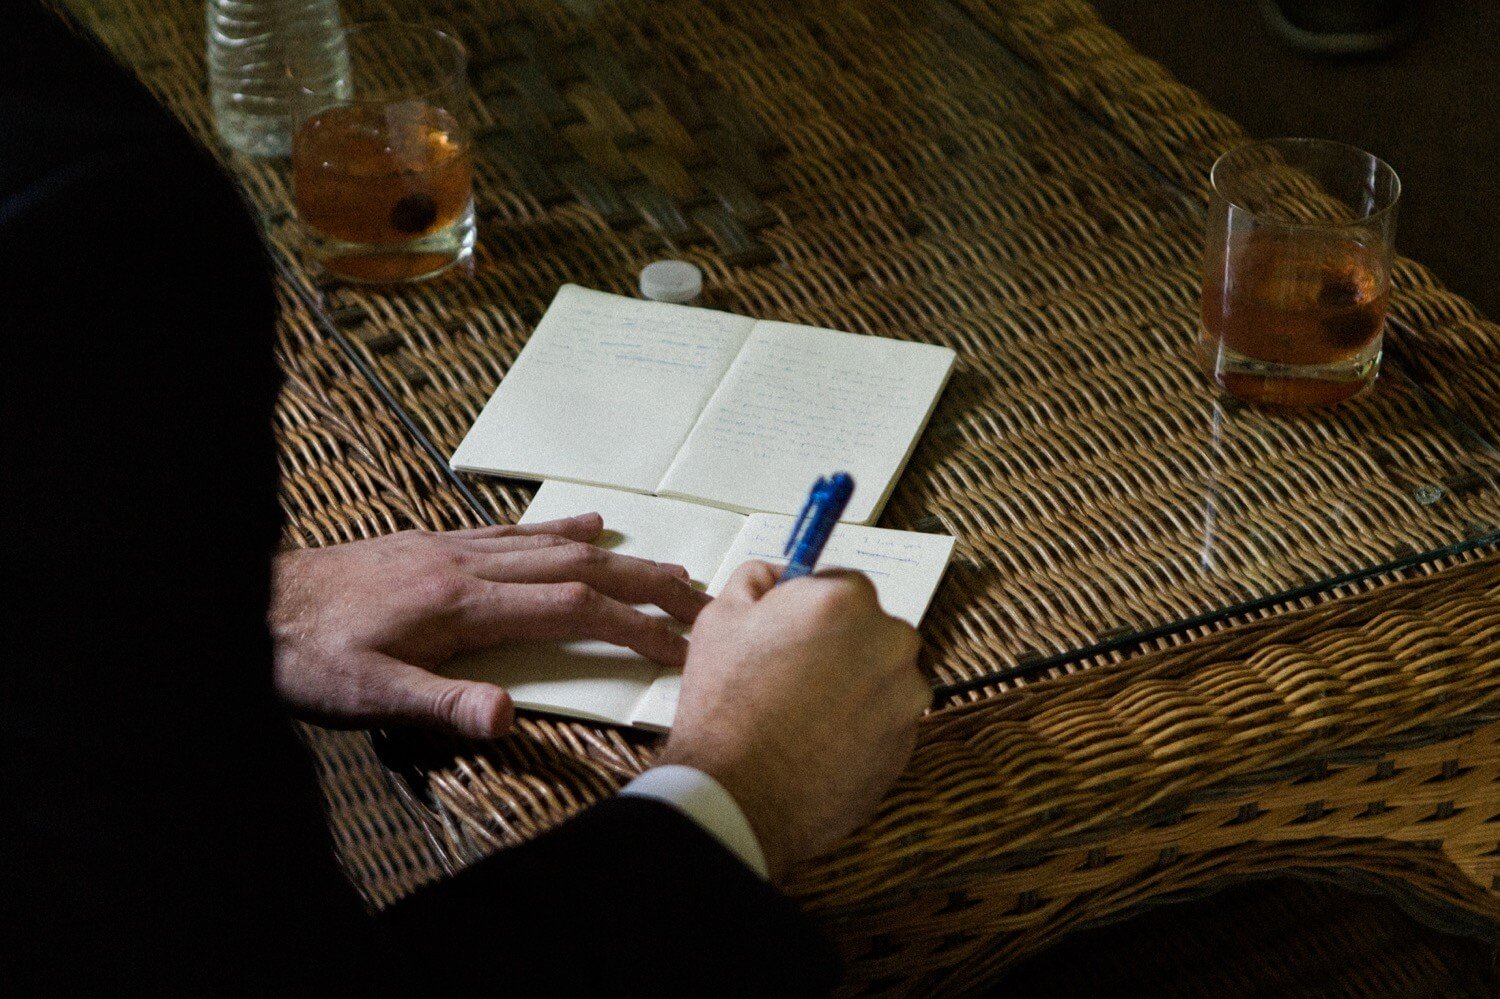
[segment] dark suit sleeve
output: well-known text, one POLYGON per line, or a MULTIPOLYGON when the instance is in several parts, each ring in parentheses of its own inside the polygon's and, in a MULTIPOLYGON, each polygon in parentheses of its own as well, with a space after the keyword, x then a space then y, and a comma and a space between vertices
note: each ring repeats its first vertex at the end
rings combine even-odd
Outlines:
POLYGON ((825 994, 833 985, 838 967, 831 949, 800 913, 711 837, 667 804, 639 798, 618 798, 598 805, 536 841, 488 859, 454 879, 415 894, 383 916, 388 928, 410 942, 429 967, 450 977, 457 994, 478 995, 485 986, 500 983, 517 995, 802 996, 825 994))
POLYGON ((611 801, 554 833, 425 890, 384 921, 370 918, 337 867, 308 761, 272 693, 266 614, 269 556, 278 531, 271 415, 277 379, 272 357, 273 290, 256 232, 227 179, 140 88, 25 3, 0 15, 0 396, 4 401, 0 534, 7 574, 0 764, 0 923, 8 927, 2 989, 9 995, 439 996, 561 994, 558 983, 588 982, 592 992, 813 992, 830 974, 823 946, 795 911, 668 805, 611 801))

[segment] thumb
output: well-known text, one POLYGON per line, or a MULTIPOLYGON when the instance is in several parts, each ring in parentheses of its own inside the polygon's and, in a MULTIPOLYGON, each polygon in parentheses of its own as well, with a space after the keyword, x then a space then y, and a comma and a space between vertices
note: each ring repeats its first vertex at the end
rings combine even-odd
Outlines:
POLYGON ((397 684, 405 689, 397 712, 403 720, 442 729, 472 738, 487 739, 502 735, 510 729, 514 721, 514 709, 508 691, 491 683, 441 677, 418 667, 402 663, 397 684))
POLYGON ((485 739, 498 737, 510 729, 514 721, 514 710, 511 698, 506 690, 493 684, 475 681, 453 680, 434 677, 436 681, 431 697, 432 708, 431 719, 440 727, 448 729, 470 738, 485 739))

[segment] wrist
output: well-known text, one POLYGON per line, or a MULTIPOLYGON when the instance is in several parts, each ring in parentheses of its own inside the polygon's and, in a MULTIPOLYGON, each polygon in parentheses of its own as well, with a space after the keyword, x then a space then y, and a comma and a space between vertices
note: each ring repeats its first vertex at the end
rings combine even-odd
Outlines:
POLYGON ((772 795, 767 793, 763 773, 757 775, 754 768, 732 754, 714 751, 705 747, 684 746, 670 741, 657 761, 659 765, 677 764, 694 768, 711 777, 728 793, 740 810, 755 836, 766 864, 768 879, 774 883, 780 881, 794 857, 789 840, 789 817, 772 795))

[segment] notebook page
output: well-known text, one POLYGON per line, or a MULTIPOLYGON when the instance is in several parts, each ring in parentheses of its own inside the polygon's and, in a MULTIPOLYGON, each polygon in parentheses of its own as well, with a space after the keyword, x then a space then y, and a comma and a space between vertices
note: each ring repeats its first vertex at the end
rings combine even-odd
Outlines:
MULTIPOLYGON (((868 575, 875 587, 881 607, 887 613, 917 626, 924 616, 949 561, 955 541, 952 536, 893 530, 841 523, 834 528, 818 562, 818 570, 837 568, 858 570, 868 575)), ((768 514, 751 515, 729 548, 708 590, 712 594, 719 593, 735 570, 747 560, 758 559, 780 566, 787 564, 782 554, 795 518, 768 514)))
POLYGON ((874 521, 936 404, 956 356, 950 348, 774 322, 758 322, 656 491, 738 510, 797 514, 812 483, 820 476, 847 470, 857 486, 843 519, 857 524, 874 521))
MULTIPOLYGON (((663 669, 629 650, 600 641, 517 643, 455 659, 440 669, 444 675, 489 681, 508 688, 517 706, 624 724, 630 723, 642 698, 663 669)), ((619 553, 684 565, 700 586, 712 578, 724 554, 745 522, 742 516, 709 507, 616 490, 561 482, 544 482, 520 522, 530 523, 590 512, 602 514, 606 532, 599 543, 619 553)), ((671 620, 659 609, 643 605, 641 612, 671 620)))
POLYGON ((674 720, 681 688, 682 674, 675 672, 662 672, 650 686, 635 708, 629 722, 632 726, 662 732, 670 731, 674 720))
POLYGON ((596 483, 651 493, 656 487, 753 326, 753 320, 717 311, 633 299, 566 285, 562 287, 526 345, 450 460, 455 469, 536 479, 558 479, 596 483))

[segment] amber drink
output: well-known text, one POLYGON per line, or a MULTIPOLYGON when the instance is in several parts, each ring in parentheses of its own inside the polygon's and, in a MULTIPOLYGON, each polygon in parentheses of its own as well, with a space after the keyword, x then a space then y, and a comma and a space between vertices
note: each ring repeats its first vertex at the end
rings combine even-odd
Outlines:
POLYGON ((1200 358, 1207 375, 1226 392, 1247 401, 1293 407, 1332 405, 1362 392, 1378 375, 1389 289, 1398 180, 1382 162, 1351 147, 1311 140, 1274 140, 1231 151, 1216 164, 1204 264, 1200 358))
POLYGON ((293 181, 296 206, 310 254, 323 269, 339 278, 361 282, 402 282, 432 277, 471 256, 474 243, 473 164, 469 135, 459 116, 464 98, 462 50, 442 33, 398 25, 372 25, 348 29, 353 78, 349 100, 322 101, 302 114, 293 139, 293 181))

